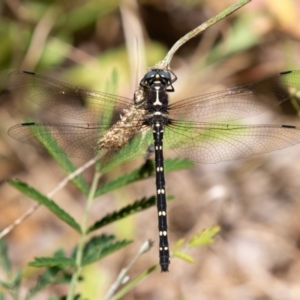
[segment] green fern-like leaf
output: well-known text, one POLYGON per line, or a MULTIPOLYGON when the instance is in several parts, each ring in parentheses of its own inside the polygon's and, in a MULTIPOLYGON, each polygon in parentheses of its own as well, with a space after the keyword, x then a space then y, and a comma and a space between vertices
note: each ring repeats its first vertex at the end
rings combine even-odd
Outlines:
POLYGON ((174 255, 172 256, 177 257, 187 262, 192 263, 194 262, 194 259, 189 255, 185 253, 180 251, 177 251, 172 254, 174 255))
POLYGON ((71 272, 67 271, 66 265, 66 261, 68 261, 67 264, 68 267, 73 266, 75 262, 75 259, 71 259, 74 262, 70 263, 69 261, 70 259, 65 256, 64 250, 59 249, 54 253, 53 257, 47 258, 36 258, 36 260, 30 264, 37 267, 41 267, 47 265, 56 265, 52 266, 46 268, 44 272, 40 275, 35 285, 28 292, 25 299, 30 299, 37 294, 47 286, 55 284, 69 284, 71 280, 72 274, 71 272))
MULTIPOLYGON (((113 235, 109 235, 103 234, 99 236, 95 236, 88 241, 84 247, 83 256, 85 256, 89 255, 90 252, 94 251, 95 248, 103 248, 109 245, 114 242, 115 238, 115 236, 113 235)), ((76 252, 77 251, 74 251, 74 256, 76 252)))
MULTIPOLYGON (((148 178, 154 176, 154 169, 152 161, 147 160, 145 164, 140 168, 135 169, 130 173, 125 174, 110 182, 105 184, 98 189, 95 196, 98 197, 111 191, 122 187, 134 182, 148 178)), ((190 161, 186 159, 177 158, 173 159, 165 159, 165 171, 166 173, 193 167, 195 165, 190 161)))
MULTIPOLYGON (((148 198, 143 198, 140 200, 135 201, 133 204, 130 204, 117 211, 110 213, 98 221, 89 228, 88 231, 89 232, 96 230, 111 223, 124 218, 128 216, 136 213, 146 209, 156 204, 156 196, 152 196, 148 198)), ((169 201, 173 199, 173 197, 168 195, 167 200, 168 201, 169 201)))
POLYGON ((25 300, 33 298, 36 295, 45 288, 50 285, 59 284, 69 284, 71 280, 71 273, 66 272, 66 271, 59 267, 51 267, 46 269, 44 273, 38 278, 36 283, 35 286, 30 289, 26 296, 25 300))
POLYGON ((97 191, 94 197, 98 197, 111 191, 122 187, 139 180, 146 178, 153 175, 151 171, 147 173, 146 169, 144 167, 136 169, 130 173, 121 176, 116 179, 101 186, 97 191))
POLYGON ((97 261, 112 253, 117 251, 123 248, 129 244, 131 243, 131 241, 125 240, 119 241, 115 241, 115 237, 113 236, 102 236, 98 237, 95 237, 88 242, 86 246, 84 251, 84 255, 82 265, 87 265, 97 261))
POLYGON ((183 243, 184 245, 185 239, 181 238, 183 239, 179 239, 175 244, 173 248, 173 250, 175 253, 178 248, 179 250, 181 246, 182 248, 183 243))
POLYGON ((51 200, 33 188, 29 186, 25 183, 19 180, 9 180, 8 182, 9 184, 17 189, 37 202, 45 206, 60 219, 69 225, 78 232, 82 232, 81 231, 80 225, 76 222, 74 218, 67 213, 66 211, 61 208, 52 200, 51 200))
POLYGON ((218 226, 214 226, 210 228, 209 229, 203 230, 199 232, 195 235, 189 240, 188 245, 191 247, 195 247, 209 244, 213 242, 214 240, 215 235, 220 231, 220 227, 218 226))
POLYGON ((36 257, 33 262, 30 262, 29 265, 35 267, 58 267, 62 268, 71 267, 76 267, 76 263, 74 259, 73 258, 63 257, 36 257))
MULTIPOLYGON (((40 143, 56 161, 67 174, 74 172, 77 168, 72 162, 64 153, 63 149, 59 146, 57 142, 52 136, 49 130, 43 127, 43 135, 39 134, 39 132, 35 130, 35 127, 29 126, 28 129, 32 131, 35 135, 37 139, 40 143)), ((84 178, 81 174, 72 179, 72 181, 75 186, 87 196, 89 188, 84 178)))
POLYGON ((13 293, 14 292, 18 292, 21 282, 23 273, 22 270, 20 270, 16 272, 17 273, 13 275, 11 279, 7 281, 1 280, 0 281, 0 290, 5 289, 13 293))
POLYGON ((177 257, 190 263, 193 263, 194 261, 193 257, 192 257, 186 253, 187 250, 193 247, 197 247, 206 245, 212 243, 214 240, 215 235, 219 232, 220 228, 219 226, 213 226, 213 227, 201 231, 197 233, 196 233, 186 244, 184 239, 182 239, 178 240, 174 247, 172 252, 172 256, 177 257))

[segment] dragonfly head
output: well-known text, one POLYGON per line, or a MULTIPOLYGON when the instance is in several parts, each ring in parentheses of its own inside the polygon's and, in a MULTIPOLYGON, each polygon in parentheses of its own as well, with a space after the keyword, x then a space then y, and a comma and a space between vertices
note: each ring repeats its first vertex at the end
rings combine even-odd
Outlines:
POLYGON ((161 69, 152 69, 152 70, 145 74, 143 78, 140 83, 140 86, 146 88, 150 88, 150 90, 153 85, 161 85, 169 92, 173 92, 174 90, 173 86, 172 85, 177 79, 176 75, 171 71, 170 70, 166 71, 161 69), (173 74, 173 79, 172 77, 173 74))

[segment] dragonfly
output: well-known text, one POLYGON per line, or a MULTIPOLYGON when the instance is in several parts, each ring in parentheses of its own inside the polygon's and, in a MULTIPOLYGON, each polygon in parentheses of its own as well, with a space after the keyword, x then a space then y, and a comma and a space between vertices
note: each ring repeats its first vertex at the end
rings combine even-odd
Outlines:
POLYGON ((51 134, 55 141, 51 148, 58 152, 64 152, 67 156, 88 159, 99 155, 103 162, 109 161, 112 153, 120 153, 118 161, 129 160, 145 150, 149 145, 154 144, 159 243, 159 261, 162 273, 169 271, 170 257, 167 223, 167 212, 163 148, 164 137, 169 147, 179 155, 198 163, 215 163, 245 158, 255 155, 273 151, 294 145, 300 142, 300 127, 289 125, 257 124, 253 125, 245 125, 239 120, 255 116, 278 106, 292 97, 300 97, 300 71, 285 71, 249 84, 184 99, 173 103, 169 103, 169 94, 175 91, 173 85, 177 78, 174 72, 168 69, 152 68, 144 75, 132 99, 90 90, 67 84, 45 76, 25 71, 16 71, 9 74, 8 81, 9 88, 50 112, 67 117, 80 120, 80 123, 44 123, 28 122, 12 126, 8 131, 9 136, 19 141, 39 148, 43 146, 42 140, 51 134), (127 145, 132 145, 127 150, 127 145))

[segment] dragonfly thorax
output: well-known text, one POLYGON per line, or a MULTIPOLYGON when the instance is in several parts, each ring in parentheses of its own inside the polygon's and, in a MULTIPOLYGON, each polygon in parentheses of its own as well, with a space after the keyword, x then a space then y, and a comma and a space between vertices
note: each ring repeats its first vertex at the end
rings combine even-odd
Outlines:
POLYGON ((168 95, 166 91, 166 87, 162 84, 160 83, 154 82, 151 88, 147 93, 146 91, 147 97, 146 95, 147 105, 148 109, 153 108, 151 109, 160 110, 164 110, 167 108, 168 104, 168 95))

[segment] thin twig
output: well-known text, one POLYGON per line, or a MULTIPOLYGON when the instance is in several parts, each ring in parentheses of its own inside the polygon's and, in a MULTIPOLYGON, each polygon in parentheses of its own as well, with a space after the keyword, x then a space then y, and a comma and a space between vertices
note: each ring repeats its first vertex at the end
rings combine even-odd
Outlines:
POLYGON ((5 228, 0 232, 0 239, 1 239, 7 235, 9 233, 15 228, 19 225, 26 219, 34 213, 40 205, 41 204, 35 204, 35 205, 26 211, 22 216, 17 219, 11 224, 5 228))
POLYGON ((119 286, 123 284, 127 281, 128 277, 128 275, 127 275, 130 269, 140 256, 150 250, 153 244, 153 242, 149 240, 147 240, 147 241, 143 243, 138 252, 131 261, 126 268, 123 268, 120 272, 116 280, 111 286, 106 294, 104 298, 104 300, 109 300, 115 293, 119 286))
POLYGON ((153 68, 164 69, 169 69, 170 67, 170 62, 173 57, 173 56, 178 49, 184 44, 191 39, 195 37, 203 31, 212 25, 231 14, 243 6, 252 1, 250 0, 240 0, 239 2, 229 7, 217 15, 202 24, 188 33, 175 43, 168 53, 164 59, 156 64, 153 68))
POLYGON ((47 197, 51 197, 64 187, 66 186, 66 184, 77 176, 82 173, 88 168, 97 162, 104 153, 103 152, 101 156, 97 156, 89 161, 79 168, 62 180, 54 189, 47 194, 47 197))

